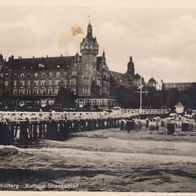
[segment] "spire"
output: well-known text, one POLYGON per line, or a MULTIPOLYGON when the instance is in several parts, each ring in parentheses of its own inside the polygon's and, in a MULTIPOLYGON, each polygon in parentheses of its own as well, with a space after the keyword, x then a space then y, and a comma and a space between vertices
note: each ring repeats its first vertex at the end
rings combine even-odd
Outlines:
POLYGON ((102 63, 105 64, 106 63, 105 52, 103 49, 102 58, 102 63))
POLYGON ((0 55, 0 60, 4 59, 3 58, 2 52, 0 55))
POLYGON ((74 60, 75 62, 79 62, 80 60, 80 56, 78 52, 75 54, 74 60))
POLYGON ((94 38, 93 36, 93 32, 91 23, 89 21, 89 23, 87 27, 87 34, 85 38, 84 38, 80 44, 80 50, 81 54, 91 54, 89 53, 96 55, 98 54, 98 50, 100 48, 98 48, 99 46, 97 42, 96 37, 94 38))
POLYGON ((136 75, 135 74, 135 70, 133 61, 132 56, 130 56, 129 61, 127 67, 127 73, 128 73, 132 76, 136 75))
POLYGON ((105 51, 103 50, 102 58, 103 57, 105 57, 105 51))
POLYGON ((92 24, 91 26, 90 21, 87 28, 87 37, 88 39, 92 39, 93 38, 92 33, 92 24))

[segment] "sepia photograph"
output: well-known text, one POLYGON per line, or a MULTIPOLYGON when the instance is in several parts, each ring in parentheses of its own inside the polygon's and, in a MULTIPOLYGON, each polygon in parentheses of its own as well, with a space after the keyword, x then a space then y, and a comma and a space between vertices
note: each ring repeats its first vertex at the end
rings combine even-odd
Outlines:
POLYGON ((196 193, 196 2, 179 0, 170 1, 130 0, 117 1, 117 0, 100 1, 96 0, 73 0, 23 1, 0 0, 0 191, 6 192, 33 191, 37 193, 45 191, 54 192, 123 192, 190 193, 196 193))

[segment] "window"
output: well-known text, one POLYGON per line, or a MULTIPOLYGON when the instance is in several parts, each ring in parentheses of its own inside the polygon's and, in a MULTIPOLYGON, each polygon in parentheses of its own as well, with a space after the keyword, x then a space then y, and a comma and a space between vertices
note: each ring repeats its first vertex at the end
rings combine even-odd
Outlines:
POLYGON ((88 85, 89 83, 89 78, 88 77, 84 77, 84 85, 88 85))
POLYGON ((88 95, 89 93, 89 88, 88 87, 84 87, 83 89, 83 93, 84 95, 88 95))
POLYGON ((60 80, 55 80, 55 85, 59 85, 60 84, 60 80))
POLYGON ((76 94, 76 88, 73 88, 71 89, 74 94, 76 94))
POLYGON ((48 80, 48 85, 52 86, 50 85, 52 85, 52 80, 48 80))
POLYGON ((22 78, 24 78, 25 74, 23 73, 21 73, 20 76, 22 78))
POLYGON ((46 94, 46 89, 45 88, 41 88, 41 94, 44 95, 46 94))
POLYGON ((54 94, 57 95, 59 90, 59 88, 55 88, 54 90, 54 94))
POLYGON ((31 89, 29 87, 27 90, 27 94, 31 94, 31 89))
POLYGON ((40 83, 41 86, 45 86, 46 85, 46 81, 45 80, 41 80, 40 83))
POLYGON ((49 95, 53 94, 52 93, 52 88, 49 88, 48 91, 49 95))
POLYGON ((19 82, 20 86, 25 86, 25 82, 26 81, 22 80, 19 82))
POLYGON ((77 72, 76 71, 72 71, 72 76, 77 76, 77 72))
POLYGON ((70 86, 75 86, 76 84, 76 79, 75 78, 71 78, 70 81, 70 86))
POLYGON ((46 77, 46 75, 47 74, 43 73, 41 75, 42 78, 46 77))
POLYGON ((38 77, 38 73, 34 73, 34 77, 38 77))
POLYGON ((39 68, 44 68, 44 64, 40 63, 38 65, 39 68))
POLYGON ((64 76, 67 76, 67 72, 64 72, 64 76))
POLYGON ((17 86, 17 80, 14 80, 13 85, 16 86, 17 86))
POLYGON ((29 80, 27 80, 27 86, 30 86, 31 85, 31 81, 29 80))
POLYGON ((101 85, 101 81, 99 80, 97 80, 97 85, 100 86, 101 85))
POLYGON ((39 85, 39 81, 38 80, 34 80, 34 86, 38 86, 39 85))
POLYGON ((48 105, 54 105, 54 100, 48 100, 48 105))
POLYGON ((67 80, 64 80, 64 84, 66 87, 68 83, 67 80))
POLYGON ((5 81, 5 86, 8 86, 9 84, 9 82, 7 81, 5 81))
POLYGON ((60 77, 60 72, 56 72, 56 77, 60 77))
POLYGON ((51 71, 49 74, 49 77, 52 77, 53 75, 51 71))
POLYGON ((93 105, 96 106, 97 104, 97 100, 93 100, 93 105))
POLYGON ((36 88, 34 88, 34 93, 35 95, 38 94, 38 89, 36 88))
POLYGON ((29 79, 31 77, 31 73, 28 73, 27 76, 29 79))
POLYGON ((17 94, 17 89, 15 87, 13 90, 13 94, 17 94))
POLYGON ((25 94, 25 89, 24 88, 20 88, 19 93, 21 94, 25 94))

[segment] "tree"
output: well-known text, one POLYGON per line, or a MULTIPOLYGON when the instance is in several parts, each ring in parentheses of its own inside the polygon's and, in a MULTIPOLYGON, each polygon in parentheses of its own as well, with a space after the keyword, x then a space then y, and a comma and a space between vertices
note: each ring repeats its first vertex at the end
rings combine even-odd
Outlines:
POLYGON ((72 91, 70 90, 72 89, 67 89, 61 86, 58 93, 55 101, 55 105, 58 107, 64 108, 68 108, 75 107, 75 101, 76 97, 72 91))

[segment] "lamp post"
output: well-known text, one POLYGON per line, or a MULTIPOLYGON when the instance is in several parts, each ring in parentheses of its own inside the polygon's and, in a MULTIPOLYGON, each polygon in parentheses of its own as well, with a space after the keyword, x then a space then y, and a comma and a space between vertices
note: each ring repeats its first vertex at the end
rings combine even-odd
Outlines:
POLYGON ((143 99, 142 95, 143 91, 142 93, 143 88, 143 84, 142 83, 139 87, 140 91, 140 112, 142 112, 142 97, 143 99))
POLYGON ((141 82, 139 86, 138 87, 139 91, 136 91, 136 93, 140 94, 140 102, 139 106, 140 104, 139 110, 140 114, 142 112, 143 98, 143 94, 144 92, 147 96, 147 92, 148 94, 149 92, 145 90, 143 92, 143 88, 144 86, 142 81, 142 77, 141 80, 141 82))

